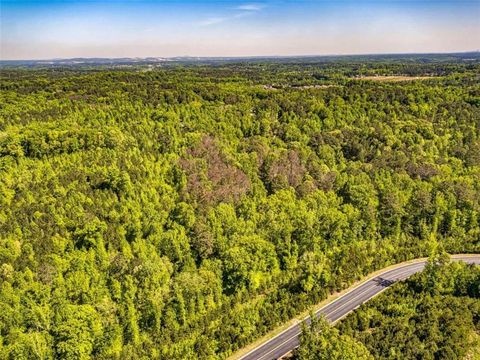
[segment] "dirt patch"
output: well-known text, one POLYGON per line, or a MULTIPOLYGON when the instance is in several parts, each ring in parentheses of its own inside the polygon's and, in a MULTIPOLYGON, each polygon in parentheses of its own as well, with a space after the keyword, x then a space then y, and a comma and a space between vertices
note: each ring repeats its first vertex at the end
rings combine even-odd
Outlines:
POLYGON ((409 76, 397 75, 393 75, 391 76, 363 76, 355 77, 355 79, 362 80, 369 80, 383 82, 394 82, 407 81, 424 80, 436 78, 433 76, 409 76))

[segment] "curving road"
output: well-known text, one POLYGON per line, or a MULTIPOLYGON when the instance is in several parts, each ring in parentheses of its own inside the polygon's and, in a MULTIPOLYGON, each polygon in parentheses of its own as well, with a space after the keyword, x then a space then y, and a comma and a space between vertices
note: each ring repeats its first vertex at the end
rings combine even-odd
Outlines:
MULTIPOLYGON (((396 267, 379 273, 376 277, 368 280, 353 288, 343 295, 315 312, 315 317, 323 314, 328 321, 335 323, 367 301, 384 290, 397 281, 404 280, 414 274, 423 270, 427 262, 425 258, 418 261, 406 264, 400 264, 396 267)), ((308 317, 301 322, 293 325, 274 337, 268 340, 248 353, 239 358, 238 360, 266 360, 279 359, 289 353, 299 345, 299 336, 302 322, 310 323, 308 317)), ((480 255, 456 255, 452 256, 452 260, 470 263, 480 264, 480 255)))

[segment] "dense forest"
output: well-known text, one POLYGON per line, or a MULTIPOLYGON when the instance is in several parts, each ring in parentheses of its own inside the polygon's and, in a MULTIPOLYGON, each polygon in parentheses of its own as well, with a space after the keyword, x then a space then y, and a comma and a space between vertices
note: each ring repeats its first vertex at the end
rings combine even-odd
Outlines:
POLYGON ((338 329, 333 328, 322 319, 313 322, 311 326, 303 330, 301 346, 295 353, 297 360, 332 359, 352 360, 359 359, 477 359, 480 355, 480 266, 468 265, 460 263, 435 263, 431 262, 423 273, 417 274, 406 281, 398 284, 351 314, 338 325, 338 329))
MULTIPOLYGON (((480 62, 345 61, 337 63, 293 62, 234 62, 210 65, 95 67, 2 68, 0 79, 0 359, 221 359, 328 296, 376 269, 443 249, 449 252, 480 252, 480 62)), ((394 314, 406 323, 417 306, 432 312, 431 323, 441 322, 436 307, 447 310, 457 305, 477 318, 464 326, 479 325, 474 300, 466 300, 462 289, 451 288, 413 302, 412 298, 418 291, 414 281, 388 294, 388 303, 373 302, 372 307, 350 317, 340 329, 350 350, 392 359, 405 349, 388 344, 404 341, 391 335, 394 314), (398 296, 407 296, 406 306, 388 307, 398 296), (385 348, 371 346, 385 333, 385 348), (382 330, 371 334, 366 330, 374 325, 382 330)), ((415 331, 407 337, 420 342, 422 335, 415 331)))

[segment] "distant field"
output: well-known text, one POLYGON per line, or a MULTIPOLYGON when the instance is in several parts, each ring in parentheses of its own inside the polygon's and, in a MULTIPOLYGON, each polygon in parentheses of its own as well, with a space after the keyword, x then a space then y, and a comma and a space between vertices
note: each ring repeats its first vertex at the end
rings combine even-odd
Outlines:
POLYGON ((380 81, 389 82, 410 81, 419 80, 423 80, 435 78, 436 77, 430 76, 400 76, 394 75, 396 76, 365 76, 357 77, 357 79, 366 80, 380 81))

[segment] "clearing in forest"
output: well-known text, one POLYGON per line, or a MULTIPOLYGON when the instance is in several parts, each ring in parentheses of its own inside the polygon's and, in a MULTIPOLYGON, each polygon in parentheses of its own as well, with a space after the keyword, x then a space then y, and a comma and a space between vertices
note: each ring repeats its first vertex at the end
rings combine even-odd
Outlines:
POLYGON ((389 82, 410 81, 419 80, 423 80, 435 78, 436 77, 430 76, 407 76, 403 75, 381 76, 377 76, 373 75, 375 76, 360 76, 355 79, 366 80, 380 81, 389 82))

